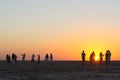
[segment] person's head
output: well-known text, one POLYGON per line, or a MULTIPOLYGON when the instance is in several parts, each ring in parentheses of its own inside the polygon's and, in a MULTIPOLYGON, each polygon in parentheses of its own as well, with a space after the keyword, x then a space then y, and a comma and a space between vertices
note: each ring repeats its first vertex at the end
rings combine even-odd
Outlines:
POLYGON ((109 50, 107 50, 106 53, 109 53, 109 50))
POLYGON ((84 49, 83 52, 84 54, 84 49))
POLYGON ((33 53, 32 56, 35 56, 33 53))
POLYGON ((95 54, 94 50, 92 53, 93 54, 95 54))
POLYGON ((46 57, 48 57, 48 53, 47 52, 46 57))
POLYGON ((107 51, 110 52, 109 48, 107 51))

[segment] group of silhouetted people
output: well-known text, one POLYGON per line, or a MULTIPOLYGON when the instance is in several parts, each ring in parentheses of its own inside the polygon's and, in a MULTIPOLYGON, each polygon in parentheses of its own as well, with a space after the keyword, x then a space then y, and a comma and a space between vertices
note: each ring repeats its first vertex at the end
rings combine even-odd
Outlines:
POLYGON ((13 53, 12 54, 11 58, 9 54, 6 55, 6 59, 7 63, 10 63, 12 61, 13 64, 15 64, 17 60, 17 55, 13 53))
POLYGON ((53 60, 53 56, 51 52, 49 57, 48 53, 47 55, 46 53, 45 60, 46 62, 50 61, 51 63, 53 60))
MULTIPOLYGON (((107 50, 105 54, 105 63, 106 65, 110 64, 111 58, 111 54, 110 50, 107 50)), ((95 64, 96 60, 95 62, 95 52, 93 51, 90 55, 90 62, 91 64, 95 64)), ((102 52, 100 52, 99 57, 99 62, 102 66, 103 62, 103 56, 104 56, 102 52)), ((85 59, 86 55, 84 51, 84 49, 82 53, 81 52, 82 60, 82 64, 85 64, 85 59)))
MULTIPOLYGON (((31 58, 31 62, 35 62, 35 54, 32 54, 31 58)), ((39 58, 37 58, 37 62, 40 63, 40 54, 36 56, 39 58)))
MULTIPOLYGON (((13 53, 12 52, 12 56, 11 57, 8 53, 6 56, 6 60, 8 64, 9 62, 10 64, 11 60, 14 65, 17 61, 17 55, 13 53)), ((110 64, 111 57, 111 53, 110 50, 107 50, 105 54, 105 63, 106 65, 110 64)), ((46 54, 45 57, 45 62, 49 62, 48 61, 52 62, 53 60, 53 56, 51 52, 50 55, 46 54)), ((90 62, 91 64, 95 64, 96 60, 95 62, 95 52, 93 51, 90 55, 90 62)), ((86 59, 85 61, 86 55, 86 54, 84 50, 83 51, 81 54, 82 58, 82 64, 86 64, 85 63, 86 59)), ((103 56, 104 56, 102 52, 100 52, 99 57, 99 63, 102 64, 103 62, 103 56)), ((35 62, 35 54, 32 54, 31 58, 31 62, 35 62)), ((25 60, 25 56, 26 57, 25 53, 20 55, 22 56, 22 62, 26 61, 25 60)), ((40 62, 40 55, 37 55, 38 59, 37 60, 39 64, 40 62)))
MULTIPOLYGON (((6 56, 6 62, 8 63, 12 62, 14 65, 17 61, 17 55, 14 53, 12 53, 11 57, 8 53, 6 56)), ((53 60, 53 55, 54 54, 50 53, 50 57, 47 53, 45 56, 45 62, 49 62, 48 61, 52 62, 53 60)), ((24 53, 25 54, 21 54, 22 58, 22 63, 24 63, 25 62, 26 54, 24 53)), ((31 62, 35 62, 35 54, 32 54, 31 58, 31 62)), ((40 63, 40 55, 41 54, 37 55, 37 62, 40 63)))
MULTIPOLYGON (((53 57, 52 53, 50 53, 50 57, 47 53, 45 56, 45 62, 51 61, 52 62, 53 61, 53 57)), ((32 53, 31 60, 33 62, 35 62, 35 55, 33 54, 32 53)), ((40 55, 36 55, 39 57, 38 58, 37 60, 39 64, 40 60, 40 55)))

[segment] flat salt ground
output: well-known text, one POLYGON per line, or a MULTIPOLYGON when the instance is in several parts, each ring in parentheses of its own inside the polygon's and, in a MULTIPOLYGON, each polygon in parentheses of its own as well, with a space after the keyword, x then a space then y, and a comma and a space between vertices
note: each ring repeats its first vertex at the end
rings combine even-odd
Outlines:
POLYGON ((52 63, 40 62, 39 65, 36 61, 36 63, 31 63, 30 61, 26 61, 23 65, 20 60, 17 64, 9 64, 4 61, 0 61, 0 80, 120 80, 120 62, 118 61, 112 61, 111 65, 100 65, 97 63, 94 65, 90 65, 89 61, 88 63, 87 61, 84 67, 80 61, 56 61, 52 63))

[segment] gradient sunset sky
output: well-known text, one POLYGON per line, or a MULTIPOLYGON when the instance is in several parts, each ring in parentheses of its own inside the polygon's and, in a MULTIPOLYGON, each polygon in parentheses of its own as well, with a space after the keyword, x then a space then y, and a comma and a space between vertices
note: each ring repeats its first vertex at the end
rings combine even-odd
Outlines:
POLYGON ((37 55, 40 54, 42 59, 43 60, 46 53, 53 53, 54 59, 57 60, 81 60, 81 54, 82 50, 85 50, 86 55, 88 61, 90 53, 94 50, 97 56, 102 51, 104 55, 105 53, 109 48, 112 53, 112 60, 120 60, 120 6, 120 0, 0 0, 0 59, 5 59, 5 56, 7 53, 10 54, 13 52, 17 54, 18 58, 21 59, 20 53, 21 54, 25 52, 26 54, 27 59, 30 59, 33 53, 37 55))

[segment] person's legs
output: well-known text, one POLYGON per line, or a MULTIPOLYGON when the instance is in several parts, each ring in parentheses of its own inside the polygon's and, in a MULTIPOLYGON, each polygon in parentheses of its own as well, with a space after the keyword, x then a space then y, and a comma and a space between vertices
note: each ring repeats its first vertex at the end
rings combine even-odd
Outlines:
POLYGON ((110 63, 110 56, 109 58, 109 65, 110 63))

